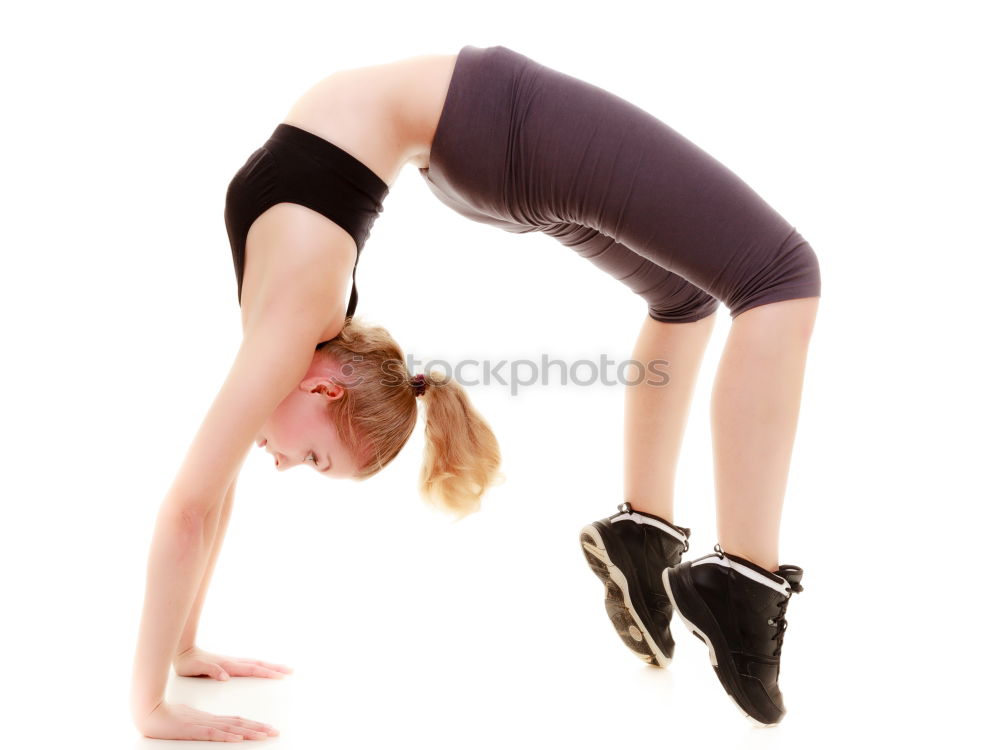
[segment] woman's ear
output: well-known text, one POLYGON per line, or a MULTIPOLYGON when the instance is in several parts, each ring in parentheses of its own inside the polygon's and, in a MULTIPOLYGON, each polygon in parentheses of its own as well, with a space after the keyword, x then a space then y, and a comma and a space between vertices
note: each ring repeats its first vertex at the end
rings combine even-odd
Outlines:
POLYGON ((300 389, 304 390, 306 393, 324 395, 330 401, 342 398, 346 391, 345 387, 331 378, 322 376, 311 376, 303 380, 300 385, 300 389))

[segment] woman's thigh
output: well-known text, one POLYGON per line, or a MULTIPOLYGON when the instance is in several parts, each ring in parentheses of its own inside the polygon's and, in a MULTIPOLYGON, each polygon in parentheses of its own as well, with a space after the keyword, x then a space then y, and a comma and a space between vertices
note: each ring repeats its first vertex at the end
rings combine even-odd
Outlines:
MULTIPOLYGON (((624 263, 626 250, 674 274, 659 277, 666 287, 680 278, 707 294, 695 303, 708 304, 708 296, 726 303, 732 317, 758 304, 821 294, 817 255, 799 232, 738 176, 706 152, 648 112, 603 89, 530 60, 514 106, 505 192, 512 216, 529 215, 535 223, 551 222, 553 228, 577 226, 590 228, 621 245, 603 250, 624 263)), ((640 264, 633 272, 650 276, 653 270, 640 264)))

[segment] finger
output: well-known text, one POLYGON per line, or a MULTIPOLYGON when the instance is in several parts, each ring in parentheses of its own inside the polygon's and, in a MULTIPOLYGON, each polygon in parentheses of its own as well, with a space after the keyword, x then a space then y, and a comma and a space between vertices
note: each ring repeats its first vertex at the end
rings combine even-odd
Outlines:
POLYGON ((252 739, 263 739, 268 737, 268 732, 262 729, 258 729, 245 725, 242 721, 216 716, 208 723, 215 728, 221 731, 252 739))
POLYGON ((268 737, 268 733, 264 731, 260 731, 239 725, 239 724, 232 723, 221 726, 223 730, 251 739, 265 739, 268 737))
POLYGON ((255 667, 254 665, 234 661, 232 662, 225 662, 224 667, 231 676, 239 676, 244 677, 249 676, 253 676, 255 667))
POLYGON ((230 675, 248 677, 261 677, 282 678, 284 674, 267 669, 252 663, 239 662, 226 663, 225 667, 230 675))
POLYGON ((195 662, 188 665, 184 672, 185 676, 206 676, 218 680, 224 681, 230 679, 224 667, 218 664, 206 662, 195 662))
POLYGON ((230 732, 211 726, 196 726, 194 733, 196 735, 193 739, 215 741, 241 741, 244 739, 242 735, 230 732))
POLYGON ((182 670, 185 676, 202 675, 214 675, 214 665, 200 661, 190 660, 182 665, 182 670))
POLYGON ((278 734, 278 730, 270 724, 259 722, 234 715, 217 716, 217 718, 225 722, 247 727, 258 731, 278 734))
POLYGON ((293 672, 293 668, 284 665, 265 662, 257 660, 252 660, 252 663, 277 671, 285 672, 289 674, 293 672))
POLYGON ((293 668, 284 665, 266 662, 265 661, 249 659, 238 659, 233 661, 244 664, 259 666, 275 671, 289 674, 293 672, 293 668))
POLYGON ((274 679, 283 679, 285 675, 281 672, 276 671, 262 666, 253 666, 253 672, 254 676, 263 677, 274 679))

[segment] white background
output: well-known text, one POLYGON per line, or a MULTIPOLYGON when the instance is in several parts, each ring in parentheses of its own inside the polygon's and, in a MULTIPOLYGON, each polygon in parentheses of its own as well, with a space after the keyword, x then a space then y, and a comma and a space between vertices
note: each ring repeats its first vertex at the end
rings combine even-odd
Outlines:
MULTIPOLYGON (((799 229, 820 255, 823 282, 784 514, 781 561, 803 566, 805 592, 792 600, 781 675, 789 716, 777 729, 752 729, 715 681, 704 646, 678 625, 676 660, 667 672, 644 666, 622 646, 604 614, 601 585, 585 565, 576 537, 581 525, 613 513, 622 493, 622 387, 472 387, 469 394, 501 439, 507 483, 491 491, 480 514, 455 525, 421 505, 415 490, 424 422, 390 468, 366 483, 328 481, 306 468, 278 474, 262 449, 253 450, 239 481, 234 514, 203 614, 198 645, 223 653, 289 664, 296 672, 283 680, 170 678, 167 699, 276 724, 281 747, 828 747, 989 739, 996 730, 995 576, 997 416, 997 27, 984 3, 496 3, 23 3, 6 11, 0 39, 3 246, 0 300, 4 342, 2 455, 0 744, 6 747, 154 748, 131 724, 127 699, 151 534, 158 505, 238 349, 241 331, 231 254, 223 222, 224 188, 305 89, 335 70, 498 43, 629 99, 668 123, 739 174, 799 229)), ((436 201, 410 165, 391 190, 358 265, 359 317, 388 327, 406 352, 425 360, 628 357, 646 310, 641 299, 547 236, 517 236, 466 221, 436 201)), ((708 553, 715 541, 708 395, 730 316, 720 307, 681 458, 675 521, 694 528, 691 556, 708 553)))

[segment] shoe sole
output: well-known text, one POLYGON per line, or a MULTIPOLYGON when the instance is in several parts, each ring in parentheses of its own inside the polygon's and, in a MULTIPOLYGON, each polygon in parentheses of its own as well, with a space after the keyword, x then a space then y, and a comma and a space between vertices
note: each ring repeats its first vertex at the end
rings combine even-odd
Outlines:
POLYGON ((587 525, 580 531, 580 544, 587 562, 594 573, 605 584, 605 609, 623 643, 644 662, 652 666, 667 667, 672 660, 665 656, 655 642, 633 606, 626 578, 620 569, 612 562, 603 539, 598 529, 592 525, 587 525))
POLYGON ((719 626, 711 612, 693 589, 689 569, 666 569, 662 576, 665 591, 673 606, 674 612, 688 629, 707 646, 711 663, 718 679, 726 693, 743 715, 756 725, 762 727, 776 726, 781 721, 764 722, 749 713, 739 699, 749 703, 740 687, 738 674, 735 663, 730 656, 719 626), (700 626, 692 622, 691 618, 698 619, 700 626), (720 652, 725 655, 721 662, 718 657, 720 652))

